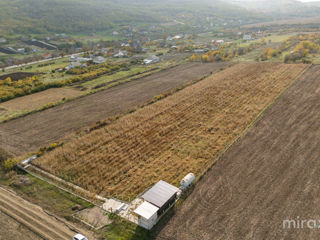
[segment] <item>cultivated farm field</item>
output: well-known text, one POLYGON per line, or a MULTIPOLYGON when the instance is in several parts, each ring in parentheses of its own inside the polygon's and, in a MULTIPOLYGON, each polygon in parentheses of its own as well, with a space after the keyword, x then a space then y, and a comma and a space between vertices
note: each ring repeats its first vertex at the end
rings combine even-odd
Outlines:
MULTIPOLYGON (((0 138, 1 146, 10 152, 17 155, 28 152, 37 151, 41 147, 46 146, 53 142, 58 141, 66 136, 71 134, 80 129, 86 127, 110 116, 124 113, 143 104, 164 93, 172 91, 184 85, 227 67, 231 65, 230 63, 209 63, 205 64, 199 63, 187 63, 146 76, 130 82, 119 85, 109 89, 85 96, 52 108, 0 124, 0 138)), ((26 98, 31 100, 34 93, 26 98)), ((9 100, 6 104, 10 104, 9 100)))
POLYGON ((85 93, 78 90, 73 89, 69 88, 52 88, 44 91, 21 97, 17 98, 1 103, 0 104, 0 121, 6 120, 9 116, 10 117, 21 114, 38 109, 44 106, 56 103, 62 101, 63 98, 68 99, 77 97, 85 93))
POLYGON ((194 172, 198 177, 213 162, 214 158, 239 136, 256 118, 259 113, 267 107, 270 103, 302 74, 308 65, 296 64, 292 65, 286 64, 261 63, 239 64, 219 72, 160 101, 124 116, 105 127, 78 138, 36 160, 36 165, 56 175, 74 183, 90 191, 105 196, 113 196, 125 199, 134 197, 156 182, 161 179, 176 185, 188 172, 194 172))
POLYGON ((192 193, 173 217, 160 232, 157 239, 162 240, 176 240, 180 239, 191 240, 236 239, 317 239, 319 235, 319 226, 312 221, 319 218, 320 172, 319 162, 320 150, 320 65, 312 66, 312 67, 289 88, 264 114, 260 121, 251 128, 246 135, 232 146, 217 162, 197 185, 192 193), (300 227, 295 227, 291 222, 291 229, 283 227, 283 220, 293 220, 296 224, 300 223, 300 227), (307 221, 311 220, 311 228, 307 227, 307 221))

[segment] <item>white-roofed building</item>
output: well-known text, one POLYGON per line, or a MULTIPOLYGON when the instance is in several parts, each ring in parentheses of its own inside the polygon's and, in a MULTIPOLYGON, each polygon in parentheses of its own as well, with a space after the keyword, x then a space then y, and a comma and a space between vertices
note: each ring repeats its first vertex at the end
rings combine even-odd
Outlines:
POLYGON ((138 206, 134 211, 138 216, 138 224, 142 227, 150 230, 158 221, 168 209, 173 206, 177 199, 177 194, 180 190, 176 187, 164 181, 161 180, 144 193, 139 199, 143 200, 143 203, 138 206))
POLYGON ((140 226, 145 228, 149 230, 157 223, 158 216, 157 213, 159 209, 159 208, 150 203, 149 203, 145 201, 136 209, 134 211, 138 216, 139 214, 139 219, 138 223, 140 226))

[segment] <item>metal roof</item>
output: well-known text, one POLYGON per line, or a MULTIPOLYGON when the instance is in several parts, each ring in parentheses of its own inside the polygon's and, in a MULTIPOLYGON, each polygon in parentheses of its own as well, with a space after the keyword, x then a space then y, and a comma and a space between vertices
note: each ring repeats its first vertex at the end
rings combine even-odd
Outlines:
POLYGON ((161 180, 150 189, 145 193, 142 196, 143 199, 151 203, 160 208, 169 200, 171 199, 173 195, 177 193, 179 190, 178 188, 164 181, 161 180))
POLYGON ((135 213, 143 217, 148 220, 159 210, 159 208, 147 202, 143 202, 138 208, 134 210, 135 213))

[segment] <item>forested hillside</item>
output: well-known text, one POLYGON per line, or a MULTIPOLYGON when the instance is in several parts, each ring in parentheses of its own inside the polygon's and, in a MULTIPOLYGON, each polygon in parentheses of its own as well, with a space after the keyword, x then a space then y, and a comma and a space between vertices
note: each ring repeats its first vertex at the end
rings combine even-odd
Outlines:
POLYGON ((223 1, 217 0, 200 0, 196 1, 186 0, 119 0, 117 1, 109 0, 7 0, 0 0, 0 34, 27 33, 66 32, 90 32, 103 31, 125 25, 140 25, 147 24, 164 23, 176 20, 183 21, 187 24, 200 23, 209 17, 213 19, 222 21, 228 19, 256 22, 265 18, 260 15, 245 9, 223 1))

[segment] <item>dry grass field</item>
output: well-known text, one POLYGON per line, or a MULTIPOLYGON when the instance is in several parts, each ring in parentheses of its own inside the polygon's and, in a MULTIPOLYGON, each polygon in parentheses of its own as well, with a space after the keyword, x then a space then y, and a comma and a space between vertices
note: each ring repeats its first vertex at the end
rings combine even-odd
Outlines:
POLYGON ((271 239, 288 239, 302 240, 319 238, 319 231, 320 207, 319 203, 320 187, 320 167, 319 163, 320 147, 320 65, 312 67, 300 78, 265 112, 263 116, 248 133, 228 150, 197 185, 192 193, 158 235, 158 240, 223 240, 246 239, 250 240, 271 239), (291 229, 283 227, 283 221, 288 219, 300 224, 300 228, 291 224, 291 229), (311 221, 308 228, 307 221, 311 221))
POLYGON ((15 114, 19 114, 19 113, 32 111, 40 108, 47 104, 59 102, 64 98, 73 98, 81 95, 83 92, 69 88, 53 88, 44 91, 25 96, 17 98, 1 103, 0 104, 0 121, 5 119, 7 116, 11 116, 15 114))
POLYGON ((306 69, 307 65, 266 64, 253 63, 249 64, 239 64, 217 73, 206 79, 160 101, 125 116, 103 128, 74 140, 36 160, 35 164, 50 172, 100 195, 122 197, 134 197, 151 185, 161 179, 177 185, 180 180, 189 172, 193 172, 198 176, 206 169, 216 155, 230 143, 238 137, 257 116, 264 109, 306 69))

